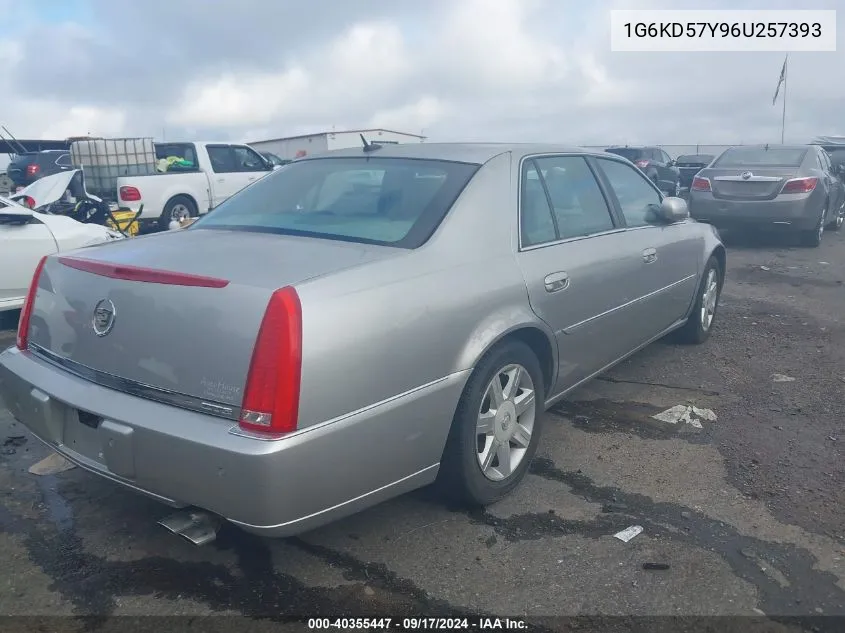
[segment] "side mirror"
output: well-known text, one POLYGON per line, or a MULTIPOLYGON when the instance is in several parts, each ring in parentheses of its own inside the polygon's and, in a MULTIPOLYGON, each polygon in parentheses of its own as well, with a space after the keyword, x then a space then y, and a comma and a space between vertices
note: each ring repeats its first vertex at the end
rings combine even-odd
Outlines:
POLYGON ((675 197, 667 197, 662 200, 659 209, 659 217, 666 223, 673 223, 682 221, 689 218, 689 210, 686 201, 681 198, 675 197))

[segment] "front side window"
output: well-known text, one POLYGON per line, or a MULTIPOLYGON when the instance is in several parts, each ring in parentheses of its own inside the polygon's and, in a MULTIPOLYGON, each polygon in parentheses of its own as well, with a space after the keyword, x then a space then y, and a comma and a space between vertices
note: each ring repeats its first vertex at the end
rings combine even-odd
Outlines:
POLYGON ((186 230, 217 229, 297 235, 386 245, 404 248, 416 248, 426 242, 448 212, 457 197, 478 169, 479 165, 446 161, 367 157, 363 158, 326 158, 295 161, 263 178, 225 201, 186 230))
POLYGON ((266 171, 266 164, 262 159, 257 152, 248 147, 242 146, 233 146, 234 158, 236 165, 240 171, 254 172, 255 171, 266 171))
POLYGON ((239 171, 235 162, 231 148, 228 146, 207 146, 207 151, 212 168, 215 173, 231 173, 239 171))
POLYGON ((662 201, 659 193, 642 173, 628 165, 618 161, 598 158, 597 161, 608 180, 622 210, 627 226, 632 227, 644 226, 655 223, 657 219, 655 207, 659 207, 662 201))

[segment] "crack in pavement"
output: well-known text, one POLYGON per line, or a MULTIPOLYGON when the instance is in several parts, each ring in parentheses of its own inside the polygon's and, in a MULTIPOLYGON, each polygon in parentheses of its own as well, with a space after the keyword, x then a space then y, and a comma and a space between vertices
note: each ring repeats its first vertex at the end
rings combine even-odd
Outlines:
POLYGON ((720 396, 721 392, 702 388, 674 385, 664 383, 624 379, 617 378, 605 375, 595 376, 593 380, 617 384, 631 384, 663 388, 671 390, 686 391, 690 391, 709 396, 720 396))

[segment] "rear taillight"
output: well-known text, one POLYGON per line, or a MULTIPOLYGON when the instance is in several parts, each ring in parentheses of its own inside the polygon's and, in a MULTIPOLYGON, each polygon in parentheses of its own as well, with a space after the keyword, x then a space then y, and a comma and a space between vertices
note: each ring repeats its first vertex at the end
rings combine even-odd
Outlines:
POLYGON ((16 341, 16 346, 21 350, 26 350, 28 346, 28 342, 29 330, 33 307, 40 277, 47 257, 43 256, 40 260, 34 272, 30 286, 21 311, 18 327, 16 341))
POLYGON ((286 287, 275 291, 270 299, 258 333, 248 373, 239 425, 244 430, 272 435, 288 433, 296 430, 298 419, 302 357, 302 311, 298 295, 292 287, 286 287))
POLYGON ((648 165, 648 160, 637 160, 633 162, 636 166, 642 169, 646 168, 648 165))
POLYGON ((121 186, 119 189, 119 196, 121 201, 128 202, 133 202, 141 200, 141 195, 139 189, 133 186, 121 186))
POLYGON ((693 179, 691 186, 691 190, 696 191, 711 191, 711 184, 709 179, 704 177, 696 176, 693 179))
POLYGON ((26 172, 27 176, 35 176, 40 170, 40 168, 38 164, 29 164, 26 168, 26 172))
POLYGON ((30 196, 24 196, 21 200, 25 206, 29 208, 30 209, 34 209, 36 204, 35 199, 30 196))
POLYGON ((817 185, 818 179, 815 177, 808 177, 804 178, 800 178, 788 180, 783 187, 781 193, 807 193, 813 191, 817 185))

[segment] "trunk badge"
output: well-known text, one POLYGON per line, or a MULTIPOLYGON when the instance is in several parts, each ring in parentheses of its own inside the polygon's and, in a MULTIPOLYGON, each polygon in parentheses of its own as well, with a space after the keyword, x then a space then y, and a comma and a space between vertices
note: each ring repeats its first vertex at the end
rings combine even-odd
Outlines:
POLYGON ((741 178, 744 180, 749 180, 753 175, 754 174, 750 171, 746 171, 741 174, 741 178))
POLYGON ((96 335, 101 337, 106 335, 112 330, 116 314, 116 310, 112 301, 108 299, 102 299, 96 305, 93 312, 92 327, 96 335))

